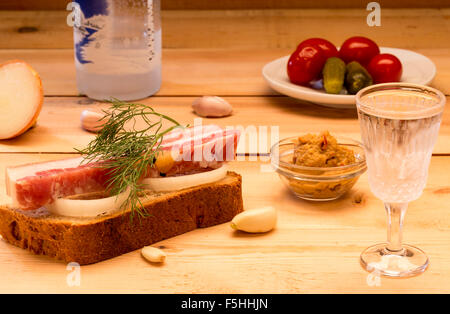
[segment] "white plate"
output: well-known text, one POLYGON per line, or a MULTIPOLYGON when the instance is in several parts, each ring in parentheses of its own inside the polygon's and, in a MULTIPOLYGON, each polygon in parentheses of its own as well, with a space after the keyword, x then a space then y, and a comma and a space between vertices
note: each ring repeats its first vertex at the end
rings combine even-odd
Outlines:
MULTIPOLYGON (((264 66, 262 73, 265 79, 272 88, 278 92, 295 98, 320 104, 325 106, 337 108, 354 108, 355 104, 355 95, 340 95, 328 94, 321 90, 317 90, 312 88, 296 85, 290 82, 286 71, 289 56, 285 56, 269 63, 264 66)), ((404 82, 426 85, 432 81, 436 73, 436 67, 430 59, 418 53, 409 50, 381 47, 380 49, 381 53, 389 53, 394 55, 399 58, 402 64, 403 70, 401 81, 404 82)))

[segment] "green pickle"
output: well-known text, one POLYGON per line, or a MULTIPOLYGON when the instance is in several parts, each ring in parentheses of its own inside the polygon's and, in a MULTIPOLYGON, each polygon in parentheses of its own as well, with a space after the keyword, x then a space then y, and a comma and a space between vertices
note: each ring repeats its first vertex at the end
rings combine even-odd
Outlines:
POLYGON ((340 93, 344 85, 346 67, 344 61, 337 57, 332 57, 327 59, 322 72, 323 76, 323 82, 326 93, 336 94, 340 93))
POLYGON ((374 84, 371 76, 365 68, 359 63, 355 61, 351 61, 353 62, 348 63, 346 67, 347 72, 346 76, 345 81, 346 88, 349 94, 356 94, 360 90, 368 86, 374 84))

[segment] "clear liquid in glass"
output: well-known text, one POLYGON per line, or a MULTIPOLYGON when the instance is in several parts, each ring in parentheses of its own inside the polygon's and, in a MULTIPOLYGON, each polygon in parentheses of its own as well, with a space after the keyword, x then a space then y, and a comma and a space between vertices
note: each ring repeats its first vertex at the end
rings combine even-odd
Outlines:
POLYGON ((376 115, 359 110, 359 114, 362 138, 365 146, 366 158, 368 169, 369 182, 372 192, 380 199, 388 203, 403 203, 412 201, 419 198, 426 184, 431 155, 439 130, 442 114, 438 114, 428 117, 408 119, 392 116, 385 117, 376 115))
POLYGON ((404 277, 413 276, 421 273, 430 265, 427 255, 420 249, 411 245, 403 244, 402 237, 403 222, 409 202, 419 198, 427 182, 428 170, 434 145, 437 139, 446 97, 437 90, 424 86, 402 83, 377 84, 362 90, 356 96, 362 138, 364 144, 370 188, 375 195, 384 202, 384 206, 387 214, 387 242, 373 245, 362 252, 360 259, 362 266, 369 272, 392 277, 404 277))

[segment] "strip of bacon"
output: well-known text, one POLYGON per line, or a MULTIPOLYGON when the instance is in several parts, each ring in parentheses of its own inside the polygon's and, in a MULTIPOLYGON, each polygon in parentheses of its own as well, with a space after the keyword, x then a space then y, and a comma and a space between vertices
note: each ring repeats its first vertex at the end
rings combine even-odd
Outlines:
MULTIPOLYGON (((6 182, 7 194, 13 199, 13 206, 26 210, 33 210, 52 202, 58 198, 78 194, 101 191, 105 189, 109 178, 107 169, 99 167, 98 163, 82 164, 83 157, 72 158, 54 161, 29 164, 6 168, 6 182)), ((172 154, 178 156, 172 168, 168 171, 167 175, 178 175, 195 172, 202 169, 219 167, 222 162, 234 159, 235 154, 240 134, 238 130, 225 130, 215 125, 197 126, 186 129, 176 129, 165 136, 161 144, 162 150, 171 150, 172 154)))

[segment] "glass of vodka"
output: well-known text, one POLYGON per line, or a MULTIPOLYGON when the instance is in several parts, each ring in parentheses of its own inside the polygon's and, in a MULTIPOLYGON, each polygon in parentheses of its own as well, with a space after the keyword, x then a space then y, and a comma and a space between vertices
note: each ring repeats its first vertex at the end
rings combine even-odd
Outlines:
POLYGON ((126 101, 144 98, 154 94, 161 88, 161 37, 160 14, 160 0, 75 0, 72 4, 75 9, 74 23, 74 46, 77 81, 79 92, 91 98, 101 100, 115 98, 126 101))
POLYGON ((377 244, 366 249, 361 255, 360 260, 363 267, 370 272, 380 275, 395 277, 405 277, 419 274, 427 268, 429 261, 424 252, 413 246, 402 244, 402 229, 404 216, 407 209, 408 203, 419 198, 426 184, 429 166, 433 148, 437 138, 446 99, 444 95, 439 91, 429 87, 412 84, 400 83, 387 83, 370 86, 360 91, 356 96, 358 114, 367 163, 369 183, 372 192, 383 201, 388 217, 388 232, 387 243, 377 244))

